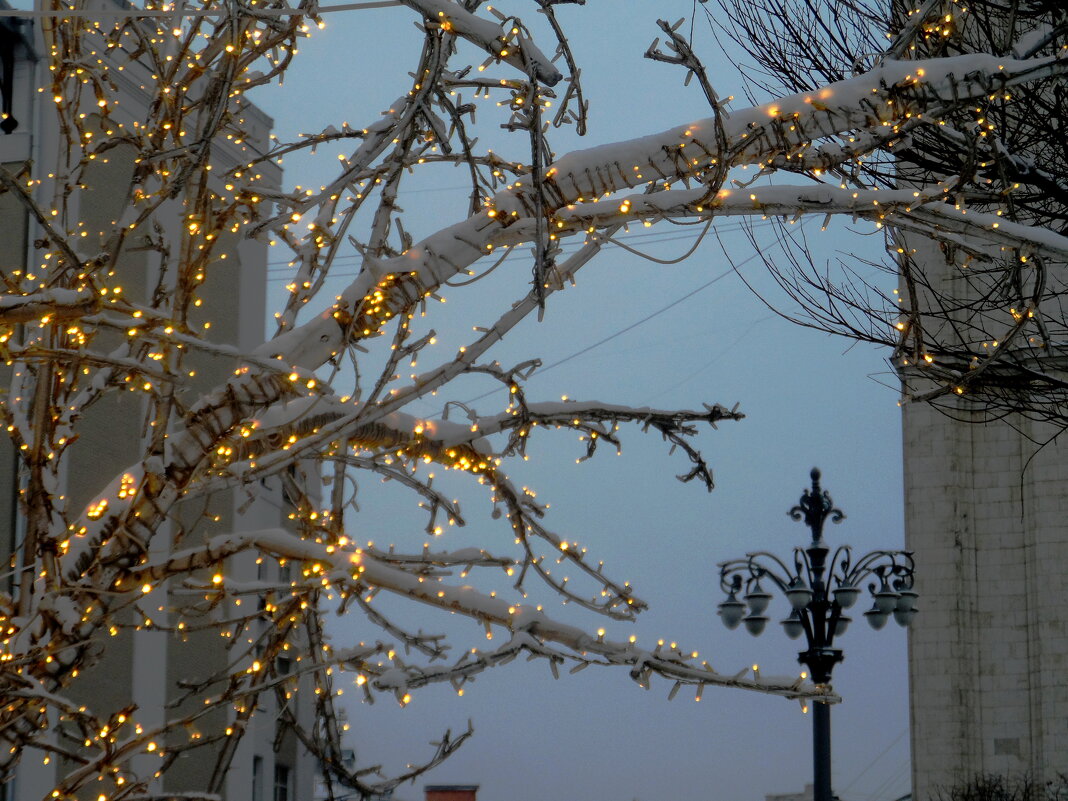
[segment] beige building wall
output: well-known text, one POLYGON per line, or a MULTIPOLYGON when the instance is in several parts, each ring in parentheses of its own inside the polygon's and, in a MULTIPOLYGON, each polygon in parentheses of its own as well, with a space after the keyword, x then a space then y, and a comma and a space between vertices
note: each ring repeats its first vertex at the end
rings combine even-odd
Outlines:
MULTIPOLYGON (((182 697, 181 681, 201 679, 225 668, 232 656, 215 632, 190 633, 186 636, 126 628, 107 640, 99 662, 85 672, 67 694, 90 708, 117 709, 136 704, 138 720, 147 728, 181 712, 189 703, 166 709, 182 697)), ((263 341, 267 272, 267 245, 232 236, 221 249, 227 258, 216 262, 200 294, 204 302, 197 319, 212 322, 208 340, 247 350, 263 341)), ((64 489, 74 507, 87 503, 112 476, 139 458, 142 442, 139 424, 146 412, 138 394, 118 392, 107 396, 83 412, 78 439, 71 447, 64 489)), ((274 698, 264 698, 225 778, 223 797, 229 801, 274 801, 276 781, 287 777, 290 801, 311 801, 315 762, 290 733, 275 745, 277 710, 274 698)), ((264 487, 250 506, 245 493, 220 492, 207 499, 207 515, 201 499, 179 514, 184 546, 225 531, 286 526, 288 512, 277 486, 264 487)), ((79 204, 78 218, 90 234, 80 242, 83 257, 93 254, 102 243, 95 233, 109 231, 125 211, 135 153, 118 148, 92 167, 86 189, 71 201, 79 204)), ((17 133, 0 137, 0 162, 10 169, 31 159, 43 166, 63 152, 57 133, 35 106, 33 89, 41 79, 41 65, 20 57, 15 74, 17 133)), ((7 439, 0 439, 0 560, 16 568, 18 536, 17 489, 14 454, 7 439)), ((174 794, 205 789, 212 775, 218 747, 213 746, 185 751, 152 792, 174 794)), ((25 209, 8 194, 0 195, 0 269, 18 269, 27 265, 28 221, 25 209)), ((13 786, 0 788, 0 799, 42 798, 73 764, 59 758, 45 765, 34 751, 21 764, 13 786)), ((217 147, 214 167, 221 172, 248 158, 248 149, 265 149, 273 121, 253 106, 242 112, 248 136, 245 145, 217 147)), ((145 301, 158 277, 158 255, 135 250, 123 256, 119 266, 125 296, 145 301)), ((188 360, 205 388, 232 375, 234 358, 196 353, 188 360)), ((165 623, 168 609, 180 602, 181 588, 163 586, 141 600, 143 612, 165 623)), ((255 580, 262 571, 250 554, 234 558, 225 572, 243 580, 255 580)), ((232 708, 222 706, 199 721, 205 731, 221 731, 235 718, 232 708)), ((138 95, 129 70, 121 75, 129 81, 119 107, 135 118, 144 97, 138 95)), ((311 681, 303 681, 294 703, 302 724, 311 726, 311 704, 300 699, 314 696, 311 681)), ((161 760, 145 753, 136 766, 143 775, 150 775, 161 760)), ((175 205, 156 220, 164 226, 179 226, 179 207, 175 205)), ((177 530, 163 531, 154 547, 170 548, 177 530)), ((104 332, 97 344, 107 349, 106 340, 120 341, 122 335, 104 332)), ((261 170, 280 185, 281 174, 266 166, 261 170)), ((133 610, 127 610, 125 623, 137 625, 133 610)), ((171 737, 188 742, 184 729, 171 737)))
POLYGON ((1028 775, 1041 783, 1068 769, 1068 441, 1055 441, 1041 449, 1030 440, 1045 442, 1054 432, 1050 427, 1020 418, 988 423, 963 410, 956 421, 923 404, 904 407, 904 454, 906 546, 915 552, 921 611, 909 630, 914 799, 926 801, 944 789, 982 774, 1028 775))

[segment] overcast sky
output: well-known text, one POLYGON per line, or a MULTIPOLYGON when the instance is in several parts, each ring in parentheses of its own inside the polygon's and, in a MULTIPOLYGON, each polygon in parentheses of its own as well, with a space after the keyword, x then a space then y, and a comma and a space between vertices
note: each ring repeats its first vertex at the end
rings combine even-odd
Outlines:
MULTIPOLYGON (((666 267, 611 248, 580 273, 577 286, 553 297, 544 322, 525 325, 494 356, 506 364, 538 356, 548 366, 611 336, 607 342, 534 376, 527 387, 529 399, 589 398, 640 405, 699 408, 702 402, 738 403, 748 418, 700 433, 699 445, 716 469, 717 488, 711 493, 673 478, 688 469, 683 455, 670 456, 656 436, 626 430, 622 457, 609 452, 576 466, 583 449, 571 432, 547 433, 532 443, 530 460, 509 474, 552 504, 549 528, 590 548, 615 577, 631 581, 652 607, 637 624, 609 624, 609 637, 677 640, 725 673, 756 663, 769 673, 797 673, 797 646, 773 623, 761 638, 723 628, 715 614, 719 592, 715 563, 760 548, 783 554, 806 542, 807 530, 787 517, 816 465, 847 520, 825 532, 831 544, 848 543, 860 550, 903 547, 898 395, 880 353, 796 327, 777 318, 732 273, 723 248, 752 283, 769 288, 765 269, 734 221, 727 220, 683 263, 666 267), (676 300, 670 310, 619 333, 676 300)), ((481 677, 459 698, 449 686, 421 690, 404 710, 387 697, 368 707, 350 690, 353 744, 362 760, 395 771, 431 752, 427 742, 472 720, 477 734, 451 761, 396 796, 419 801, 424 783, 479 783, 479 801, 760 801, 766 793, 798 792, 811 778, 811 722, 796 702, 735 690, 708 688, 699 704, 685 689, 670 703, 666 681, 641 691, 622 670, 590 669, 554 682, 544 661, 509 665, 481 677)), ((697 87, 683 88, 681 71, 640 57, 658 31, 655 18, 690 17, 693 0, 588 0, 585 8, 560 5, 591 101, 592 125, 585 143, 559 135, 552 140, 558 152, 653 132, 709 113, 697 87)), ((272 115, 281 138, 345 121, 364 127, 408 88, 420 42, 411 10, 393 9, 326 14, 328 26, 303 45, 284 86, 252 97, 272 115)), ((893 624, 875 634, 857 617, 855 625, 840 643, 847 653, 833 684, 845 701, 833 711, 835 791, 848 801, 884 801, 908 792, 905 634, 893 624)), ((452 290, 433 321, 446 355, 523 293, 531 263, 517 258, 470 290, 452 290)), ((364 513, 349 522, 357 537, 414 549, 422 545, 421 521, 410 499, 364 483, 364 513)), ((400 197, 416 235, 461 219, 467 203, 458 169, 400 197)), ((506 554, 512 537, 477 492, 464 495, 469 526, 434 547, 477 544, 506 554)), ((824 261, 855 253, 877 256, 881 238, 851 234, 841 225, 821 235, 814 226, 808 234, 824 261)), ((485 646, 482 628, 387 602, 384 607, 430 631, 454 632, 457 649, 485 646)), ((696 228, 633 229, 630 244, 665 260, 693 247, 696 228)), ((695 38, 720 94, 740 93, 739 78, 699 15, 695 38)), ((553 615, 593 630, 605 623, 540 591, 533 594, 553 615)), ((324 152, 318 163, 287 158, 286 183, 318 184, 326 179, 324 152)), ((360 621, 350 618, 334 628, 337 642, 377 636, 360 621)), ((533 2, 509 0, 501 8, 534 19, 533 2)), ((453 399, 468 400, 488 386, 463 385, 453 399)), ((502 407, 499 394, 476 403, 483 414, 502 407)), ((486 586, 510 593, 509 581, 494 573, 486 586)), ((497 127, 487 103, 478 120, 489 132, 497 127)), ((276 299, 285 271, 274 265, 271 278, 276 299)), ((441 397, 416 413, 440 413, 441 397)), ((768 614, 785 617, 785 601, 768 614)))

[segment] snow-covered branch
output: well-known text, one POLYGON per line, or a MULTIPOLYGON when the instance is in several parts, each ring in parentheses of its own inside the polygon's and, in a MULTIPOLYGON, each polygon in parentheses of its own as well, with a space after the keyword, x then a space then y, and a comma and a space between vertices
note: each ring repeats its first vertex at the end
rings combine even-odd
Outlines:
MULTIPOLYGON (((602 400, 546 402, 527 388, 540 354, 503 368, 489 351, 537 314, 627 225, 696 220, 713 231, 720 218, 847 221, 887 232, 900 294, 864 282, 837 284, 813 265, 803 242, 772 267, 799 321, 889 346, 904 378, 919 376, 913 398, 983 397, 1007 404, 1029 386, 1034 411, 1068 420, 1068 386, 1054 369, 1068 335, 1062 313, 1068 244, 1063 138, 1047 136, 1039 120, 1057 119, 1067 65, 1063 25, 1013 33, 1001 50, 973 45, 930 4, 871 39, 858 21, 843 30, 866 45, 847 59, 836 44, 812 44, 829 61, 796 72, 801 45, 736 8, 740 28, 786 49, 757 63, 783 80, 769 102, 730 109, 680 26, 664 23, 648 57, 698 77, 700 110, 679 109, 684 125, 555 155, 555 125, 584 130, 588 109, 563 23, 544 0, 538 24, 526 24, 507 9, 454 0, 403 0, 416 15, 421 46, 389 109, 288 142, 271 139, 266 118, 248 99, 288 68, 316 16, 315 5, 234 6, 225 14, 137 18, 84 27, 72 16, 41 34, 47 133, 58 146, 15 173, 0 169, 0 189, 32 235, 1 282, 0 338, 9 384, 0 412, 17 465, 18 543, 2 556, 14 573, 0 601, 0 772, 11 773, 25 748, 40 747, 68 757, 71 772, 54 780, 62 794, 82 794, 100 776, 114 797, 153 797, 155 777, 140 766, 151 752, 165 775, 181 755, 206 754, 203 799, 218 794, 261 705, 323 759, 332 781, 368 795, 397 783, 338 766, 342 740, 332 690, 336 675, 352 671, 365 697, 391 692, 403 701, 424 684, 464 681, 523 654, 559 665, 620 667, 645 686, 656 675, 678 685, 726 687, 835 701, 832 690, 789 678, 720 673, 674 646, 645 648, 557 620, 536 592, 615 618, 631 619, 646 606, 629 583, 615 580, 520 479, 528 440, 559 427, 578 433, 586 458, 605 442, 618 451, 624 423, 656 432, 688 461, 680 478, 712 487, 712 468, 701 453, 708 426, 743 418, 736 407, 694 399, 683 409, 638 407, 602 400), (114 636, 215 642, 202 674, 181 676, 156 723, 142 724, 140 712, 73 702, 63 694, 118 659, 114 636), (421 614, 457 613, 476 620, 504 644, 451 656, 446 639, 375 605, 376 593, 416 602, 421 614), (480 297, 470 339, 444 356, 435 348, 440 292, 477 293, 488 274, 510 281, 511 303, 480 297), (424 523, 379 533, 364 548, 360 501, 384 482, 407 494, 424 523), (403 194, 446 163, 461 167, 465 183, 460 199, 413 223, 403 218, 403 194), (290 253, 274 336, 255 347, 260 299, 256 264, 290 253), (333 178, 283 188, 281 160, 319 148, 343 148, 333 178), (448 528, 466 524, 481 503, 511 546, 450 548, 448 528), (376 635, 335 648, 326 633, 335 605, 376 635), (478 577, 500 572, 516 587, 515 602, 477 588, 478 577), (923 266, 936 250, 955 279, 940 283, 923 266), (201 731, 211 710, 224 710, 232 725, 201 731), (472 44, 487 56, 482 64, 459 63, 472 44), (553 56, 533 43, 544 33, 557 40, 553 56), (311 723, 292 698, 315 698, 311 723), (505 392, 465 400, 486 384, 505 392)), ((449 755, 467 735, 444 740, 427 765, 449 755)))

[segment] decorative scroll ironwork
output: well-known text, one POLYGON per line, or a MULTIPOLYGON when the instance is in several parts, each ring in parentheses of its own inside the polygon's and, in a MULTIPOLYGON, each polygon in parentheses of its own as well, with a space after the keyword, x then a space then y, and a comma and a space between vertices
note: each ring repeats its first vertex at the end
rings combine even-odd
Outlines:
POLYGON ((854 559, 851 546, 839 546, 827 560, 831 552, 822 535, 825 521, 840 522, 846 515, 834 505, 828 492, 820 487, 820 471, 814 468, 811 473, 812 485, 802 495, 799 504, 787 512, 793 520, 804 522, 813 535, 809 547, 793 549, 791 564, 766 551, 751 552, 744 557, 720 563, 720 584, 728 599, 719 605, 719 614, 730 629, 742 623, 755 636, 763 631, 769 618, 764 614, 773 598, 766 587, 776 586, 790 603, 791 611, 781 623, 791 639, 804 634, 808 648, 799 655, 799 661, 809 667, 813 680, 819 683, 829 682, 833 666, 842 659, 841 650, 834 648, 835 638, 844 633, 852 619, 845 612, 856 604, 865 584, 872 599, 872 607, 863 614, 873 628, 881 630, 891 615, 900 625, 907 626, 915 615, 917 595, 914 590, 914 561, 909 551, 876 550, 854 559))

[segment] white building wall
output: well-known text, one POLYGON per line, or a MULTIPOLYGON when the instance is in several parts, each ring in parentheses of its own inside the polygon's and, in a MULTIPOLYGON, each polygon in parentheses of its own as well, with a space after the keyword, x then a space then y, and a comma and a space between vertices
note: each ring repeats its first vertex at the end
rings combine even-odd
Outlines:
MULTIPOLYGON (((914 801, 927 801, 952 786, 989 773, 1031 779, 1040 784, 1068 772, 1068 436, 1053 426, 1014 416, 994 421, 961 407, 948 417, 924 404, 905 404, 903 413, 906 544, 915 552, 920 611, 909 629, 913 784, 914 801)), ((963 344, 981 353, 981 340, 994 340, 1014 322, 1005 308, 998 314, 986 305, 981 316, 970 317, 966 297, 976 291, 959 266, 946 265, 946 255, 929 238, 905 236, 923 275, 942 296, 961 301, 958 308, 939 307, 920 287, 918 306, 937 312, 923 320, 926 334, 954 345, 954 336, 975 338, 963 344)), ((958 38, 962 47, 989 39, 992 26, 1001 26, 1006 43, 1031 28, 1036 20, 1020 14, 998 18, 993 4, 984 16, 966 15, 958 38)), ((1048 282, 1064 282, 1063 266, 1049 265, 1048 282)), ((902 166, 901 180, 909 178, 909 166, 902 166)))
MULTIPOLYGON (((126 697, 138 706, 138 720, 147 728, 162 723, 167 715, 164 705, 190 656, 165 632, 143 630, 128 638, 120 637, 108 644, 99 685, 81 683, 78 691, 94 698, 98 690, 126 697)), ((208 306, 219 306, 212 313, 214 338, 246 350, 263 341, 267 272, 267 248, 265 243, 234 238, 228 262, 216 272, 224 290, 208 296, 208 306)), ((274 698, 265 698, 233 760, 225 781, 225 800, 248 801, 252 798, 252 764, 258 756, 263 767, 263 801, 274 801, 275 763, 280 762, 291 768, 290 801, 311 801, 315 766, 312 757, 288 735, 279 754, 274 753, 275 730, 274 698)), ((39 172, 46 175, 65 151, 56 126, 35 88, 47 80, 47 63, 28 60, 22 52, 16 62, 14 114, 21 125, 13 135, 0 135, 0 163, 18 163, 33 158, 39 172)), ((276 486, 258 487, 259 497, 250 504, 244 492, 230 493, 222 503, 225 523, 240 530, 286 526, 287 509, 276 486)), ((55 786, 62 767, 55 758, 45 763, 37 751, 27 751, 13 782, 0 789, 3 801, 46 797, 55 786)), ((248 137, 242 145, 219 143, 214 151, 216 169, 221 172, 248 159, 250 152, 266 149, 273 120, 252 105, 240 113, 248 137)), ((129 463, 137 443, 101 433, 113 450, 92 450, 96 468, 69 482, 66 491, 73 495, 102 476, 129 463)), ((120 83, 119 121, 129 124, 138 117, 148 99, 138 88, 137 64, 121 73, 112 73, 120 83)), ((131 273, 130 290, 155 282, 155 266, 145 260, 123 264, 131 273)), ((256 581, 257 569, 253 555, 235 557, 225 571, 240 581, 256 581)), ((148 598, 159 622, 165 621, 170 587, 161 584, 148 598)), ((309 679, 301 679, 301 690, 309 700, 298 704, 298 716, 304 726, 311 728, 313 688, 309 679)), ((153 782, 149 792, 170 793, 172 782, 182 783, 180 765, 163 779, 153 782)), ((87 188, 92 214, 103 213, 92 192, 96 187, 102 197, 126 196, 103 184, 87 188)), ((209 381, 214 373, 227 376, 234 365, 213 359, 200 373, 209 381)), ((146 754, 134 760, 140 774, 149 776, 159 763, 158 755, 146 754)), ((13 478, 6 474, 0 477, 0 491, 13 497, 16 487, 13 478)), ((190 772, 203 771, 207 765, 197 751, 190 751, 190 772)), ((115 157, 117 172, 101 168, 108 181, 122 183, 120 157, 115 157)), ((270 182, 281 183, 280 172, 268 164, 260 168, 270 182)), ((175 204, 173 218, 160 214, 162 225, 179 225, 180 208, 175 204)), ((227 658, 220 645, 218 652, 199 656, 207 662, 227 658)), ((29 31, 39 53, 45 50, 38 31, 29 31)), ((154 541, 154 548, 168 549, 166 534, 154 541)), ((37 191, 41 197, 50 189, 47 181, 37 191)), ((233 710, 224 710, 223 717, 233 720, 233 710)))
POLYGON ((922 610, 909 630, 914 799, 925 801, 943 789, 982 774, 1030 775, 1040 783, 1068 770, 1068 441, 1052 442, 1041 449, 1028 438, 1044 443, 1055 433, 1051 427, 1018 418, 1001 422, 956 421, 923 404, 904 406, 904 456, 907 547, 915 551, 922 610))

